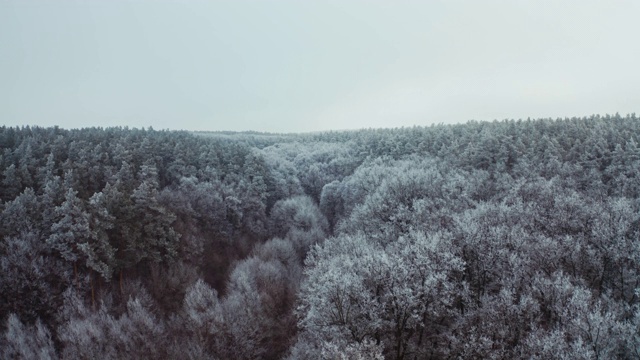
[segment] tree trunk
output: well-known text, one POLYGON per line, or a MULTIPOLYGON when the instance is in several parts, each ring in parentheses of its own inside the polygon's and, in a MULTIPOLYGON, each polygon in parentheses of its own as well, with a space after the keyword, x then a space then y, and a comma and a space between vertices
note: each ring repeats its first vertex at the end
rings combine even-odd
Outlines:
POLYGON ((122 297, 123 295, 123 270, 121 270, 119 276, 119 283, 120 293, 122 297))
POLYGON ((90 280, 91 292, 92 304, 92 308, 95 312, 95 295, 94 282, 93 278, 94 278, 93 270, 91 270, 90 273, 90 280))

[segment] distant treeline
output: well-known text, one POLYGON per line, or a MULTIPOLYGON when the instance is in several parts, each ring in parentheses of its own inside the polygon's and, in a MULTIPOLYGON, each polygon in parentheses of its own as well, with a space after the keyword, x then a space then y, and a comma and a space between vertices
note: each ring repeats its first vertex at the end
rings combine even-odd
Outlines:
POLYGON ((224 359, 516 359, 638 359, 640 347, 640 118, 616 115, 583 118, 477 122, 456 125, 298 134, 231 133, 197 133, 121 128, 62 129, 33 127, 0 127, 0 325, 0 358, 224 359))

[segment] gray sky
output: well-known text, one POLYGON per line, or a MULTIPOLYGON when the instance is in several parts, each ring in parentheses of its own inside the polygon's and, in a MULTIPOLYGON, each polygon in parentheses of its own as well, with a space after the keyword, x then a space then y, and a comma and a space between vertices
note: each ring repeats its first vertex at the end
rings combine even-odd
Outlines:
POLYGON ((640 111, 640 2, 611 0, 541 1, 508 0, 500 1, 459 0, 445 1, 323 1, 301 0, 278 1, 98 0, 0 0, 0 124, 75 127, 98 126, 121 126, 198 130, 248 130, 287 132, 407 126, 509 118, 582 116, 597 113, 627 113, 640 111))

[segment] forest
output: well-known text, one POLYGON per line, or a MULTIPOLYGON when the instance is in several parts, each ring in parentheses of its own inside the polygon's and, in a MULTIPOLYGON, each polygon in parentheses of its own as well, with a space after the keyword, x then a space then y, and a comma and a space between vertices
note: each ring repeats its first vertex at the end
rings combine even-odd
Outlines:
POLYGON ((559 359, 640 359, 640 144, 640 120, 635 114, 570 118, 513 120, 419 127, 290 134, 176 131, 128 128, 0 127, 0 357, 4 359, 559 359))

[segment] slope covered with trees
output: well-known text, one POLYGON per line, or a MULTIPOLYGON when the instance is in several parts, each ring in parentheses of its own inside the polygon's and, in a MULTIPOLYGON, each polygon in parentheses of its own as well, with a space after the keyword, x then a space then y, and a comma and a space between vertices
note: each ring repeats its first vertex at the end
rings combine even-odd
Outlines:
POLYGON ((57 128, 0 128, 0 324, 0 358, 84 358, 265 359, 532 359, 638 359, 640 352, 640 120, 635 115, 582 118, 479 122, 456 125, 306 134, 194 133, 121 128, 68 130, 57 128))

